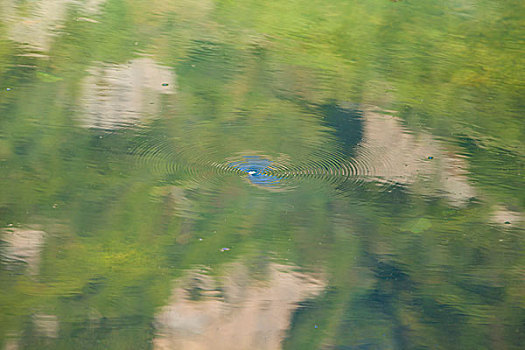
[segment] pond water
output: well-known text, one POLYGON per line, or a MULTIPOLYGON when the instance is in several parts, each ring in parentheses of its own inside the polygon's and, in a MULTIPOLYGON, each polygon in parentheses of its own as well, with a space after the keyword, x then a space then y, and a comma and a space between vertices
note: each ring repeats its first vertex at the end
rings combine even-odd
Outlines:
POLYGON ((525 153, 523 23, 525 8, 523 1, 425 0, 156 1, 132 0, 0 0, 0 349, 338 349, 521 349, 525 340, 525 153))

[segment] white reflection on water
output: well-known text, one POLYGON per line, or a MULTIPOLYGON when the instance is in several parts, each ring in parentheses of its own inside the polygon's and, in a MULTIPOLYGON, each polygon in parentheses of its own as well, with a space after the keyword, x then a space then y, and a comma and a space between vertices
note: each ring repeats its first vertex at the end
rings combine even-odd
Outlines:
MULTIPOLYGON (((39 313, 32 314, 32 320, 33 326, 35 330, 35 334, 40 337, 51 338, 57 338, 59 335, 59 321, 57 316, 55 315, 39 313)), ((23 336, 21 332, 19 333, 10 333, 7 338, 4 344, 3 350, 17 350, 21 348, 28 348, 21 345, 23 336)))
POLYGON ((519 227, 525 220, 525 216, 521 213, 517 211, 511 210, 502 205, 496 205, 493 209, 492 214, 490 218, 490 222, 495 224, 502 225, 505 227, 519 227))
POLYGON ((420 180, 425 180, 425 186, 416 190, 424 193, 444 195, 453 205, 460 205, 476 195, 474 189, 468 181, 467 163, 464 158, 446 149, 444 145, 426 132, 412 133, 403 125, 400 119, 389 115, 368 110, 363 113, 364 128, 363 133, 363 141, 358 150, 356 162, 367 169, 369 178, 375 181, 403 184, 412 184, 420 180))
POLYGON ((154 341, 154 346, 156 350, 179 349, 214 349, 218 350, 253 349, 281 349, 280 345, 290 324, 292 314, 300 302, 317 295, 324 289, 324 283, 321 279, 294 271, 294 267, 272 263, 268 266, 263 280, 256 280, 251 277, 247 268, 238 263, 231 266, 225 276, 215 279, 204 271, 195 271, 178 281, 168 304, 156 315, 157 335, 154 341))
MULTIPOLYGON (((62 28, 62 24, 65 20, 68 13, 68 6, 79 3, 77 0, 43 0, 31 1, 30 3, 11 0, 0 1, 0 19, 6 21, 8 34, 9 39, 24 45, 31 50, 47 52, 51 46, 53 38, 62 28)), ((83 2, 81 8, 82 12, 88 15, 98 12, 101 4, 107 0, 88 0, 83 2)))
POLYGON ((19 348, 18 339, 13 336, 11 336, 4 342, 4 346, 3 350, 18 350, 19 348))
POLYGON ((84 109, 81 118, 81 122, 85 127, 109 130, 127 126, 133 126, 149 116, 153 116, 160 111, 160 95, 165 94, 171 94, 175 92, 175 75, 169 67, 160 66, 152 59, 148 57, 143 57, 132 60, 127 64, 108 64, 100 63, 95 67, 89 70, 89 75, 84 82, 84 91, 82 103, 84 109))
POLYGON ((8 229, 4 229, 0 234, 0 238, 3 248, 1 252, 2 259, 9 263, 14 262, 21 261, 27 264, 29 274, 37 274, 39 266, 42 247, 46 234, 44 231, 27 228, 12 228, 8 229))
POLYGON ((59 324, 57 316, 39 313, 33 315, 33 322, 35 326, 36 332, 39 336, 47 337, 52 338, 57 338, 59 331, 59 324))

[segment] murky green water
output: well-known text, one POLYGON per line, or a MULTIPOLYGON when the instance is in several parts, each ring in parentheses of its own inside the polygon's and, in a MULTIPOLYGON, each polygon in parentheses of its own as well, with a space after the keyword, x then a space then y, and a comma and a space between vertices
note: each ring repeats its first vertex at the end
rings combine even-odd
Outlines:
POLYGON ((301 349, 520 349, 525 341, 525 219, 524 22, 525 8, 522 1, 444 0, 286 1, 0 0, 0 349, 301 349))

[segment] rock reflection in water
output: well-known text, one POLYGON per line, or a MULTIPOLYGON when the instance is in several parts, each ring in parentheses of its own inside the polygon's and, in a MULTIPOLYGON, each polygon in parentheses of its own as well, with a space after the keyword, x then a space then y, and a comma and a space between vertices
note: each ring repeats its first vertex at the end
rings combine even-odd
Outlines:
POLYGON ((493 212, 490 218, 490 222, 494 224, 501 225, 505 227, 520 227, 521 223, 525 222, 525 217, 523 213, 509 209, 502 205, 497 205, 493 208, 493 212))
POLYGON ((38 313, 33 315, 33 322, 36 330, 36 334, 43 337, 54 338, 58 337, 59 329, 59 322, 57 316, 46 314, 38 313))
MULTIPOLYGON (((60 328, 58 317, 56 315, 40 313, 36 313, 31 316, 32 323, 32 327, 35 335, 41 338, 48 338, 53 339, 58 337, 60 328)), ((4 343, 3 350, 16 350, 29 347, 23 345, 24 341, 22 334, 15 332, 9 334, 4 343)))
MULTIPOLYGON (((24 45, 27 49, 45 52, 49 51, 53 38, 61 29, 68 13, 68 7, 78 3, 76 0, 40 0, 28 2, 23 2, 12 0, 0 1, 0 18, 8 23, 7 30, 9 39, 24 45)), ((101 5, 106 0, 87 0, 82 3, 82 13, 88 15, 98 12, 101 5)))
POLYGON ((215 279, 202 271, 195 271, 177 282, 178 286, 174 289, 169 305, 165 306, 156 317, 158 333, 153 345, 157 350, 180 349, 214 349, 218 350, 253 349, 280 349, 280 345, 289 326, 293 311, 298 307, 299 302, 317 295, 323 290, 324 284, 320 279, 294 271, 294 267, 275 264, 269 264, 265 280, 251 280, 248 269, 239 264, 233 264, 225 277, 215 279))
POLYGON ((96 67, 90 69, 89 74, 84 83, 84 95, 82 103, 84 107, 81 122, 85 127, 110 130, 128 126, 133 126, 149 116, 156 115, 160 109, 160 95, 165 94, 171 94, 175 92, 175 76, 170 68, 158 65, 153 59, 146 57, 136 59, 125 65, 105 64, 101 63, 96 67))
POLYGON ((2 252, 1 252, 3 260, 9 263, 23 262, 23 263, 27 264, 29 274, 36 274, 38 271, 41 251, 45 236, 45 232, 39 230, 27 228, 11 228, 3 230, 0 235, 0 239, 2 242, 2 252))
POLYGON ((369 179, 380 182, 396 183, 401 184, 412 184, 422 179, 426 180, 426 186, 417 191, 443 194, 452 204, 460 205, 476 195, 474 189, 467 180, 467 164, 464 158, 446 150, 443 144, 425 132, 413 133, 403 126, 400 119, 386 114, 368 110, 363 113, 364 124, 363 139, 357 152, 356 163, 361 164, 367 169, 369 179))

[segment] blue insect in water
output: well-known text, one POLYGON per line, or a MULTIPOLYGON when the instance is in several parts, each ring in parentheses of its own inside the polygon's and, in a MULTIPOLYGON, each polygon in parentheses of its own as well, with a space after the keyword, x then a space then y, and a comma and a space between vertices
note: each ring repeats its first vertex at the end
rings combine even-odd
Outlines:
POLYGON ((270 166, 273 162, 267 159, 263 158, 259 156, 244 156, 244 160, 233 162, 227 165, 231 167, 241 171, 247 174, 247 178, 251 183, 255 185, 269 187, 275 186, 280 182, 280 178, 271 174, 271 170, 270 166))

